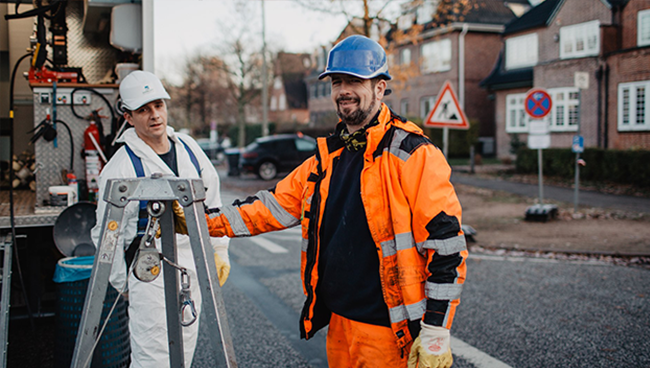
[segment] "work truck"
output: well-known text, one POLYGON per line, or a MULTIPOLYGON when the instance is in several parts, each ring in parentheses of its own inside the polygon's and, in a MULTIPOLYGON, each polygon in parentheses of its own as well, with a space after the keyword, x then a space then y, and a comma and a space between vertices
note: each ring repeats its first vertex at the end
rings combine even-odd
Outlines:
POLYGON ((32 2, 0 0, 0 120, 1 201, 0 214, 0 245, 2 249, 2 284, 0 318, 0 364, 5 367, 9 320, 53 317, 56 312, 56 286, 52 279, 57 264, 62 258, 88 255, 94 252, 89 232, 94 225, 98 175, 106 162, 119 147, 116 140, 126 127, 119 101, 119 82, 132 70, 153 70, 153 0, 37 0, 32 2))

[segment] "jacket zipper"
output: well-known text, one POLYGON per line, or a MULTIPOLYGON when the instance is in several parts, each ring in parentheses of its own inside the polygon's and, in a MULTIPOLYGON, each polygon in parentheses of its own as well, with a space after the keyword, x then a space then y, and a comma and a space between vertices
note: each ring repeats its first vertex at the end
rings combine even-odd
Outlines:
POLYGON ((301 322, 300 324, 301 334, 308 339, 314 335, 313 330, 307 333, 304 322, 308 317, 309 309, 314 299, 315 290, 311 285, 311 274, 316 263, 317 251, 317 232, 320 213, 320 203, 321 199, 320 192, 320 186, 323 178, 322 163, 320 152, 317 151, 317 156, 318 162, 317 169, 319 178, 315 184, 314 193, 310 210, 310 220, 308 232, 308 248, 311 252, 312 260, 306 265, 304 282, 307 293, 307 297, 301 315, 301 322))

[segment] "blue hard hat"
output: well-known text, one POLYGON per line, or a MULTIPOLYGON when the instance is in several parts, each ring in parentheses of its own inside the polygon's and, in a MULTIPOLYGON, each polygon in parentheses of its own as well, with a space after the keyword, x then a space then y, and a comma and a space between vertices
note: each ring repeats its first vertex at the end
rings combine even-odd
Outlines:
POLYGON ((326 70, 318 77, 321 79, 332 74, 346 74, 365 79, 370 79, 378 77, 388 80, 393 79, 388 72, 387 56, 384 48, 376 42, 364 36, 358 35, 354 35, 346 38, 337 44, 330 50, 326 70))

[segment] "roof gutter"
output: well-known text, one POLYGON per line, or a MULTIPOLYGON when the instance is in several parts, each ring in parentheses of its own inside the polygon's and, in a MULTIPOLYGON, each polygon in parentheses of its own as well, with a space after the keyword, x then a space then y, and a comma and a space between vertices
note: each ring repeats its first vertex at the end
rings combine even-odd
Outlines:
POLYGON ((506 27, 503 25, 471 23, 455 22, 446 26, 440 27, 425 31, 420 34, 420 39, 424 39, 456 31, 462 31, 466 26, 468 31, 476 32, 495 33, 502 33, 506 27))
POLYGON ((464 24, 461 32, 459 36, 458 47, 458 71, 459 69, 458 78, 458 89, 459 93, 458 95, 460 107, 464 110, 465 84, 465 36, 467 33, 469 28, 468 24, 464 24))

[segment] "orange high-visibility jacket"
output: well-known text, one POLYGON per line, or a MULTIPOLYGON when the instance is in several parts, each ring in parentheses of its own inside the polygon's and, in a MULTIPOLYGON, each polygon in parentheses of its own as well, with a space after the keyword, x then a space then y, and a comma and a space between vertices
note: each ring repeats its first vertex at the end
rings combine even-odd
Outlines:
MULTIPOLYGON (((461 230, 461 206, 449 180, 451 171, 442 153, 423 134, 422 130, 413 123, 402 121, 383 103, 377 124, 367 129, 367 144, 364 155, 364 167, 361 174, 361 195, 371 235, 375 243, 380 263, 380 276, 384 299, 388 307, 391 324, 399 348, 404 347, 413 340, 407 326, 408 322, 423 319, 427 323, 450 328, 465 280, 467 251, 465 239, 461 230)), ((249 236, 290 227, 300 224, 302 228, 301 272, 306 300, 301 316, 301 337, 308 339, 328 323, 330 314, 319 301, 315 291, 319 279, 318 270, 320 226, 328 195, 333 161, 345 149, 339 137, 318 138, 318 151, 269 191, 261 191, 243 201, 237 201, 232 205, 209 211, 208 225, 211 236, 249 236)))

